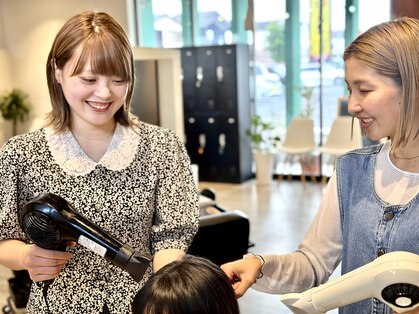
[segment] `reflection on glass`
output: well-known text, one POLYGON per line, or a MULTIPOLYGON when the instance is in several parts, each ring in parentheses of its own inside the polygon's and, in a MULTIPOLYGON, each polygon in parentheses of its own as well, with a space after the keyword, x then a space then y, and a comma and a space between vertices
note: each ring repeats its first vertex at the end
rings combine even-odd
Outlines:
POLYGON ((196 0, 199 20, 199 34, 195 36, 198 46, 231 44, 231 32, 232 10, 231 0, 196 0), (230 36, 226 34, 230 32, 230 36))
POLYGON ((170 48, 183 46, 182 23, 182 0, 152 0, 152 7, 154 24, 154 28, 156 32, 158 39, 158 47, 170 48))

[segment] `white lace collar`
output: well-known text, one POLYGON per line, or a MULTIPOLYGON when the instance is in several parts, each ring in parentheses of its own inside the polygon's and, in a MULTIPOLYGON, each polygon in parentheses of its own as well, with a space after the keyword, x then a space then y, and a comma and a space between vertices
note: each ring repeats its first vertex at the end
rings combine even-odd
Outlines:
POLYGON ((137 150, 139 141, 138 130, 130 127, 124 127, 119 124, 117 124, 111 141, 106 152, 99 162, 94 161, 83 151, 74 137, 70 130, 57 134, 50 127, 45 128, 46 138, 48 145, 53 157, 60 167, 62 167, 67 173, 78 176, 87 174, 94 170, 97 165, 101 165, 110 170, 117 171, 124 169, 131 163, 137 150))

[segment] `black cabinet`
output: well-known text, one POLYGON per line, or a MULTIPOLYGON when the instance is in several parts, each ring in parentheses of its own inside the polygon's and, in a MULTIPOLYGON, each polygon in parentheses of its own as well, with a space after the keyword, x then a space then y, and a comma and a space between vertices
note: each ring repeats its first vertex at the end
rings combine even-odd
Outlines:
POLYGON ((225 46, 191 47, 182 48, 183 97, 184 105, 184 115, 186 139, 186 146, 192 162, 199 165, 199 179, 204 181, 240 183, 252 177, 252 156, 250 142, 245 134, 245 130, 250 127, 249 61, 249 45, 227 45, 225 46))

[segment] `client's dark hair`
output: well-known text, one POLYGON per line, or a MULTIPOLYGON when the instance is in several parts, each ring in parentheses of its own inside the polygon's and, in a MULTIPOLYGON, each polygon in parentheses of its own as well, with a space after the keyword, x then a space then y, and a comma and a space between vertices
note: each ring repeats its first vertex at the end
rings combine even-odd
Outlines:
POLYGON ((184 257, 168 264, 163 267, 151 277, 137 294, 134 299, 132 306, 133 314, 190 314, 194 313, 205 314, 223 313, 224 314, 239 314, 239 307, 232 286, 228 278, 221 268, 209 260, 199 257, 189 255, 185 255, 184 257))

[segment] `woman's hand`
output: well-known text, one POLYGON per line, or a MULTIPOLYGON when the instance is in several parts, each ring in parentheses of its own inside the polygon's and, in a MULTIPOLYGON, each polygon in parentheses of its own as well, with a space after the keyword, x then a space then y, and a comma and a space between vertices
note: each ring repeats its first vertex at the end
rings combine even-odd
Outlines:
POLYGON ((226 273, 233 286, 235 293, 237 299, 244 295, 248 288, 252 286, 256 281, 260 273, 262 265, 258 257, 251 256, 239 260, 221 265, 221 269, 226 273))
POLYGON ((72 253, 68 252, 58 251, 49 250, 41 248, 33 244, 25 246, 27 247, 23 252, 22 256, 21 261, 23 268, 28 270, 30 277, 33 281, 43 281, 51 279, 57 277, 68 260, 72 257, 72 253))

